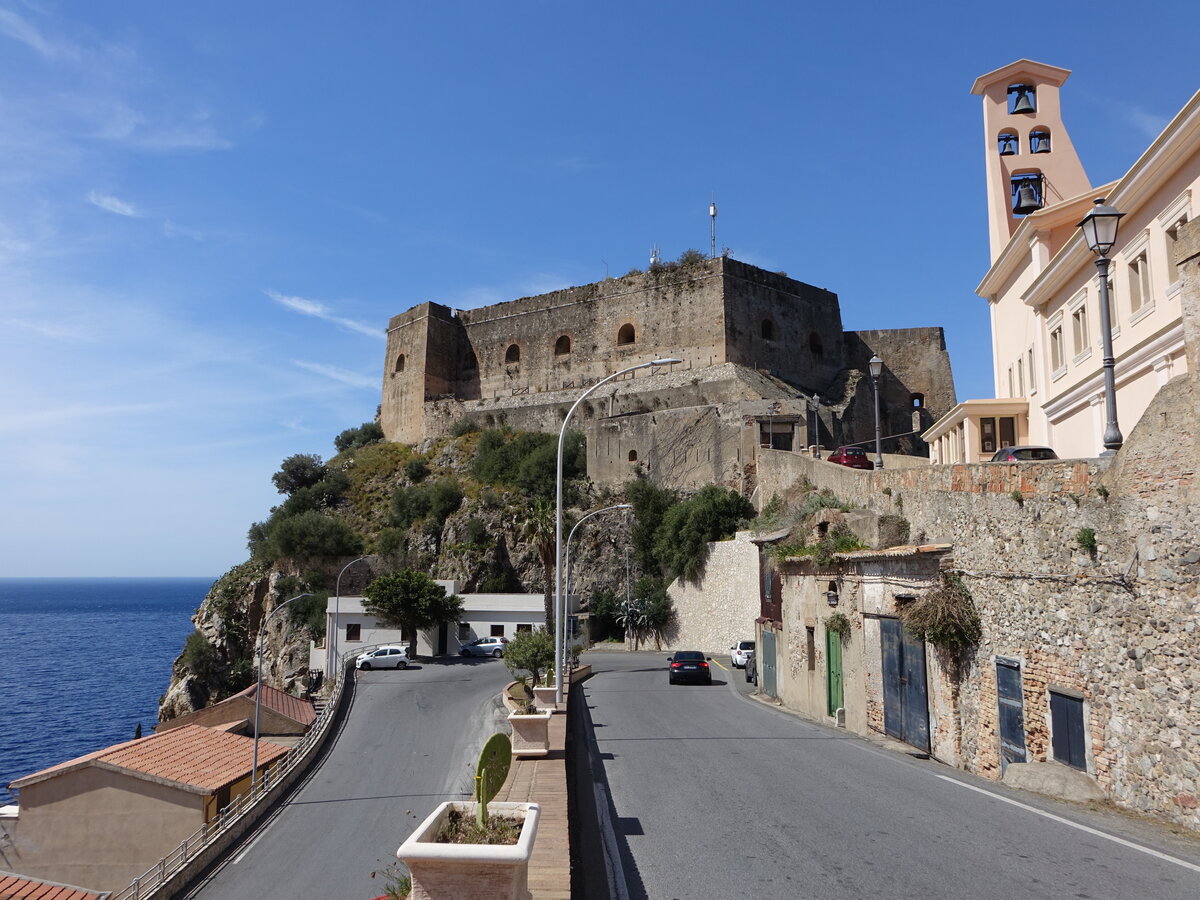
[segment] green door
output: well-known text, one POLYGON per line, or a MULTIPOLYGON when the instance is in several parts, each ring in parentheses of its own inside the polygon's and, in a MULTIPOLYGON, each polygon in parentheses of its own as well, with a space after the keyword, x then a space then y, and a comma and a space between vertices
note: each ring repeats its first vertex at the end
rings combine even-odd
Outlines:
POLYGON ((838 709, 844 707, 841 644, 841 638, 839 634, 826 629, 827 692, 827 711, 828 715, 834 715, 838 709))

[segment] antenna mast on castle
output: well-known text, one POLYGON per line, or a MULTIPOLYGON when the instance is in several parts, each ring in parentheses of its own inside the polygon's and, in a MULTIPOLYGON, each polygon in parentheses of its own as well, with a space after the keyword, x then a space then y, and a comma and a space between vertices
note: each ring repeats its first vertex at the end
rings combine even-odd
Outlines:
POLYGON ((650 255, 649 266, 654 267, 660 264, 659 250, 656 244, 652 246, 650 255))
POLYGON ((710 258, 716 258, 715 222, 717 215, 717 207, 714 196, 710 203, 709 211, 711 226, 711 241, 710 258))

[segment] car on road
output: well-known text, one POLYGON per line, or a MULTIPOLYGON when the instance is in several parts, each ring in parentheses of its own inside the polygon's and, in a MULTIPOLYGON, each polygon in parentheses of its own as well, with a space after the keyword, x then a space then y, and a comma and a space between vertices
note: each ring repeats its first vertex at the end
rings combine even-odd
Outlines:
POLYGON ((745 678, 748 683, 758 684, 758 678, 756 654, 752 652, 749 657, 745 669, 745 678))
POLYGON ((399 646, 383 646, 360 655, 356 658, 356 668, 364 670, 393 668, 398 669, 407 668, 408 662, 407 648, 399 646))
POLYGON ((731 664, 736 668, 744 668, 749 655, 752 654, 755 648, 755 642, 751 640, 743 640, 738 642, 730 648, 731 664))
POLYGON ((866 451, 859 447, 842 446, 837 448, 834 453, 827 458, 829 462, 853 468, 867 470, 873 470, 875 466, 874 462, 868 458, 866 451))
POLYGON ((1060 459, 1052 448, 1043 446, 1013 446, 1004 448, 995 453, 989 462, 1038 461, 1060 459))
POLYGON ((669 685, 690 682, 712 685, 711 669, 709 665, 709 658, 699 651, 676 651, 672 656, 668 657, 669 667, 669 685))
POLYGON ((488 656, 496 658, 502 657, 507 639, 501 637, 482 637, 463 645, 460 650, 462 656, 466 657, 477 656, 488 656))

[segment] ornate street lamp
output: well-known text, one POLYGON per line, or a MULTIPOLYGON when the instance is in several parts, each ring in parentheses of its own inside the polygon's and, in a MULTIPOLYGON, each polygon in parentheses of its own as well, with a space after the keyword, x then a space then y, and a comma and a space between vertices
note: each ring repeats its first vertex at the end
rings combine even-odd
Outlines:
POLYGON ((1099 272, 1100 313, 1106 416, 1106 423, 1103 439, 1106 456, 1114 453, 1123 445, 1123 439, 1117 420, 1114 367, 1115 361, 1113 352, 1108 280, 1109 262, 1108 255, 1116 241, 1119 220, 1124 214, 1105 204, 1104 197, 1094 200, 1095 205, 1078 225, 1090 250, 1097 255, 1095 264, 1099 272))
POLYGON ((258 782, 257 762, 258 758, 259 731, 262 679, 263 657, 263 642, 267 625, 272 618, 289 604, 303 598, 310 597, 312 593, 305 593, 294 597, 277 606, 264 620, 260 627, 258 642, 258 673, 255 697, 254 741, 253 746, 251 795, 258 782))
POLYGON ((879 382, 883 367, 883 362, 877 355, 873 355, 869 362, 869 369, 874 388, 875 441, 876 458, 874 466, 878 469, 882 469, 884 465, 881 449, 881 424, 880 415, 879 382))
POLYGON ((820 436, 819 431, 820 427, 819 416, 820 400, 818 395, 814 393, 811 398, 807 398, 807 405, 811 421, 810 430, 810 444, 813 448, 813 456, 816 460, 821 458, 820 445, 820 436))
POLYGON ((565 435, 572 415, 584 399, 601 386, 625 374, 644 368, 665 366, 683 362, 674 358, 663 358, 625 368, 602 379, 580 394, 565 416, 558 439, 556 478, 555 587, 554 613, 556 617, 555 628, 555 704, 562 703, 562 680, 564 650, 563 631, 561 624, 563 605, 563 547, 562 534, 563 502, 563 462, 565 435))

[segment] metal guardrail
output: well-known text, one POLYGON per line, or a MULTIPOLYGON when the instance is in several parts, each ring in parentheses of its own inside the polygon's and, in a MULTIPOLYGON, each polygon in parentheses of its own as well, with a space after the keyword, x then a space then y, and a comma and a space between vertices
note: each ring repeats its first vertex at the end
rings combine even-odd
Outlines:
MULTIPOLYGON (((216 818, 182 841, 179 846, 123 889, 112 894, 109 900, 145 900, 154 896, 168 879, 246 816, 279 785, 294 768, 305 761, 308 753, 328 729, 335 716, 346 678, 339 677, 323 711, 299 743, 288 751, 279 761, 265 769, 262 776, 249 792, 240 795, 220 811, 216 818)), ((340 661, 338 671, 344 673, 348 653, 340 661)), ((354 650, 353 655, 357 656, 362 650, 354 650)))

